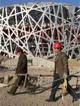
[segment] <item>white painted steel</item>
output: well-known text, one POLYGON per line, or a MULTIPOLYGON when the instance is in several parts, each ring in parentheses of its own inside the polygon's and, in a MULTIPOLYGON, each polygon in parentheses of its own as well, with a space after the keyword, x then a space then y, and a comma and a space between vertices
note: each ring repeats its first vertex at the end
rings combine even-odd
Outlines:
POLYGON ((8 7, 0 8, 0 51, 3 51, 9 54, 9 56, 14 56, 15 54, 15 50, 17 46, 21 47, 24 51, 29 53, 33 55, 34 56, 39 56, 41 57, 46 56, 50 56, 48 55, 52 54, 52 44, 57 41, 59 41, 63 43, 63 51, 64 51, 72 58, 76 58, 80 56, 80 18, 78 17, 80 14, 80 8, 69 5, 58 4, 50 3, 29 3, 30 4, 19 5, 15 5, 8 7))

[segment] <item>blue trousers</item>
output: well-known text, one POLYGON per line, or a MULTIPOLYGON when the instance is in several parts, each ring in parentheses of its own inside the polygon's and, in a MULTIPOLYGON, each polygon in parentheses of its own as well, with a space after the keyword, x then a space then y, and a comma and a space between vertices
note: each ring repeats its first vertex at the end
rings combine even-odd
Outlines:
MULTIPOLYGON (((54 76, 54 80, 53 80, 51 93, 50 98, 53 99, 54 99, 57 91, 59 87, 64 81, 64 79, 59 80, 57 80, 61 78, 59 74, 55 74, 54 76), (55 81, 56 80, 58 81, 55 81)), ((67 79, 68 86, 67 84, 67 91, 73 98, 77 98, 77 96, 73 89, 70 85, 67 79)))

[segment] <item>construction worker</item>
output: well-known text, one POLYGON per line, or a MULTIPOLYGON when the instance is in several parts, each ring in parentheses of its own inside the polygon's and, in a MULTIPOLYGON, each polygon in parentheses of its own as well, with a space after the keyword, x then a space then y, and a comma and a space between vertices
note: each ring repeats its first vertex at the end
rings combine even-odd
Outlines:
POLYGON ((56 96, 56 91, 57 91, 59 86, 62 85, 62 89, 63 93, 69 92, 68 93, 73 97, 73 101, 76 101, 77 99, 76 93, 74 92, 72 88, 69 84, 68 79, 69 72, 68 65, 68 56, 63 52, 61 52, 62 46, 63 45, 59 42, 56 42, 55 44, 54 42, 53 49, 55 53, 55 67, 54 74, 54 78, 52 86, 51 94, 49 98, 50 99, 47 99, 48 102, 52 101, 56 101, 55 94, 56 96), (59 80, 60 79, 62 80, 59 80), (56 80, 58 81, 55 81, 56 80))
POLYGON ((13 85, 10 90, 9 92, 8 90, 8 93, 14 95, 19 85, 20 86, 21 85, 25 78, 25 76, 21 76, 18 74, 27 74, 27 58, 25 54, 22 49, 18 47, 16 50, 17 55, 19 55, 19 58, 17 66, 16 71, 15 73, 17 77, 13 85))

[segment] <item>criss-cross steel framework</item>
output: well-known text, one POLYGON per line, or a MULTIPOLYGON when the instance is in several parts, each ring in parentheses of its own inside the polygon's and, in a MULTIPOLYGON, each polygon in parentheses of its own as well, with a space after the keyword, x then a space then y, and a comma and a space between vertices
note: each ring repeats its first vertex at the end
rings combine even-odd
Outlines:
POLYGON ((47 3, 27 3, 29 4, 19 5, 15 5, 7 7, 1 7, 0 10, 0 51, 3 51, 9 54, 9 56, 13 56, 15 54, 15 50, 17 46, 21 47, 24 51, 30 53, 34 56, 47 56, 51 54, 52 52, 52 44, 57 41, 62 42, 63 44, 63 51, 70 55, 71 58, 78 58, 76 57, 80 56, 80 8, 74 6, 61 4, 47 3))

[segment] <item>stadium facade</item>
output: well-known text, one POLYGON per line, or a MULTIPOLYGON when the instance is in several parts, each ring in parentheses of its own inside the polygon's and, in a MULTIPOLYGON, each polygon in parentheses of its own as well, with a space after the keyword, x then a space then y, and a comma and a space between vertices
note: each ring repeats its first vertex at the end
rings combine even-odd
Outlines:
POLYGON ((47 3, 40 2, 42 3, 33 3, 17 4, 9 6, 5 6, 0 8, 0 51, 2 51, 8 54, 10 55, 8 56, 13 56, 15 55, 15 51, 17 46, 21 47, 24 51, 29 53, 33 55, 34 56, 38 56, 42 57, 51 55, 53 51, 52 48, 52 44, 56 42, 57 41, 62 42, 63 46, 63 51, 67 53, 71 58, 78 58, 80 55, 80 7, 77 7, 73 5, 71 5, 59 3, 45 2, 47 3))

